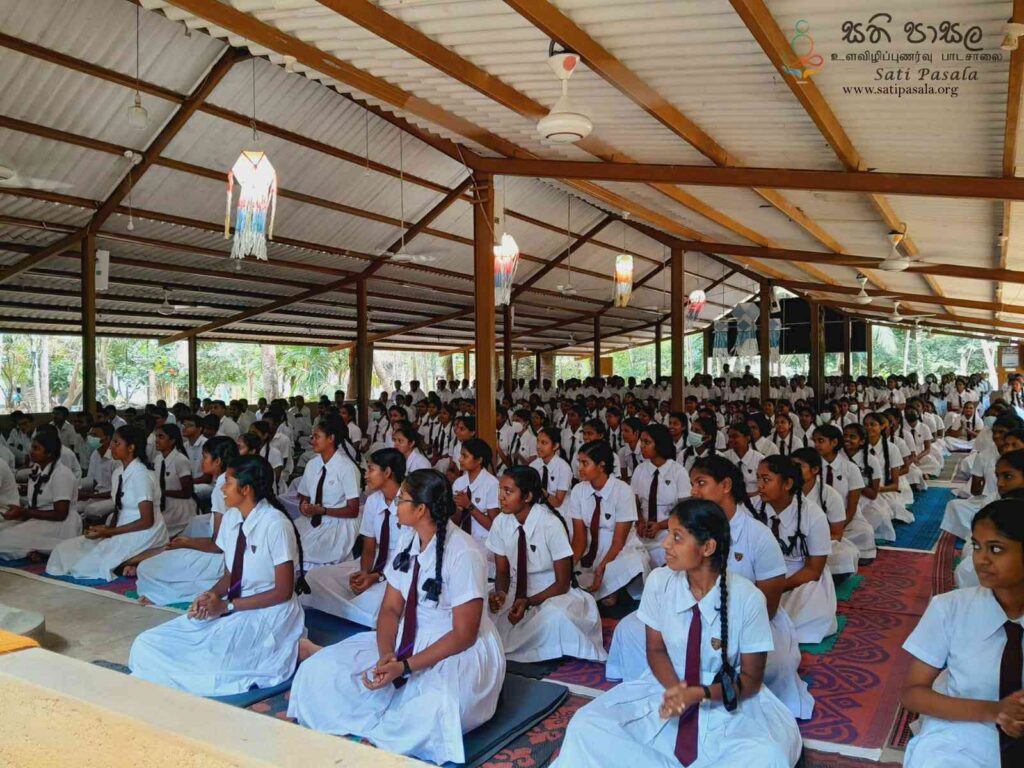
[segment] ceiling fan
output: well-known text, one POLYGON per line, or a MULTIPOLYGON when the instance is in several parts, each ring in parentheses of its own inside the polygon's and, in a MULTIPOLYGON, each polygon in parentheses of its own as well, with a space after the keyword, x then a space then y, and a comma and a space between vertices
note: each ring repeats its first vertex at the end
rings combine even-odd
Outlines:
POLYGON ((857 277, 857 281, 860 285, 860 292, 853 297, 852 301, 857 304, 865 306, 871 304, 873 300, 877 298, 886 299, 894 299, 894 296, 872 296, 867 293, 866 286, 868 279, 865 275, 858 273, 857 277))
POLYGON ((876 312, 868 313, 874 316, 881 317, 892 323, 904 323, 918 318, 933 317, 935 313, 903 315, 898 311, 901 303, 899 300, 894 300, 892 311, 889 313, 876 312))
POLYGON ((406 250, 405 238, 406 234, 406 225, 404 205, 404 134, 399 130, 399 146, 400 164, 399 173, 400 195, 400 248, 396 251, 386 250, 378 251, 377 255, 387 259, 393 263, 422 265, 434 262, 437 258, 437 254, 422 252, 410 252, 406 250))
POLYGON ((27 188, 41 190, 53 190, 70 188, 72 184, 51 179, 23 176, 15 169, 0 163, 0 188, 27 188))
POLYGON ((210 307, 195 303, 179 304, 172 304, 170 300, 170 289, 163 287, 163 303, 157 309, 158 314, 165 316, 174 316, 176 312, 188 309, 213 309, 210 307))

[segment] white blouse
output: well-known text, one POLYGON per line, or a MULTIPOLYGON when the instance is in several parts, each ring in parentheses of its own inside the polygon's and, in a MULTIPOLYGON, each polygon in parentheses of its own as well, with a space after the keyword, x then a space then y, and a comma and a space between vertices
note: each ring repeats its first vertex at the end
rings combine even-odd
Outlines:
POLYGON ((239 510, 233 507, 225 513, 216 540, 217 546, 224 552, 225 569, 230 570, 234 561, 239 528, 244 532, 246 539, 246 549, 243 556, 242 597, 260 594, 272 590, 276 584, 274 570, 276 566, 287 562, 298 563, 298 552, 294 529, 286 514, 275 508, 267 500, 258 503, 244 520, 239 510))
MULTIPOLYGON (((572 557, 573 553, 567 532, 554 512, 544 505, 536 504, 531 509, 523 526, 527 543, 527 576, 528 596, 536 595, 554 584, 556 580, 554 565, 556 561, 572 557)), ((513 514, 500 514, 491 527, 486 543, 487 548, 496 555, 503 556, 509 561, 511 577, 509 593, 514 594, 517 581, 519 523, 513 514)))

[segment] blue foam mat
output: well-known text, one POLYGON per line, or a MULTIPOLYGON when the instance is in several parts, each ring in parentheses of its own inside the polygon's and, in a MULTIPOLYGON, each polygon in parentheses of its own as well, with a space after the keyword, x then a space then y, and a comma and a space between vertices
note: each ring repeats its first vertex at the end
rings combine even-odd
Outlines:
MULTIPOLYGON (((291 689, 293 677, 277 685, 264 688, 255 688, 240 693, 221 696, 206 696, 205 698, 241 708, 246 708, 254 704, 284 693, 291 689)), ((97 666, 125 674, 131 674, 130 668, 124 665, 104 660, 95 660, 91 663, 97 666)))
POLYGON ((930 551, 935 547, 941 532, 940 527, 946 505, 953 496, 949 488, 933 487, 917 495, 910 509, 915 514, 915 522, 908 524, 895 523, 896 538, 895 542, 878 542, 889 547, 930 551))

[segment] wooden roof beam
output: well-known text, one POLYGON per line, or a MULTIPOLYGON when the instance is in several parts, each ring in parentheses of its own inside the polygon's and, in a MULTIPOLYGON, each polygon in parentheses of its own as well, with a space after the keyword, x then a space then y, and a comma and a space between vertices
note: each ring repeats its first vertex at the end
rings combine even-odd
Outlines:
MULTIPOLYGON (((1020 122, 1022 93, 1024 89, 1024 49, 1019 46, 1011 52, 1010 58, 1006 105, 1006 117, 1004 131, 1002 163, 1002 175, 1009 178, 1016 176, 1017 135, 1020 122)), ((1011 236, 1013 204, 1005 201, 1002 206, 1002 224, 996 265, 1000 268, 1007 268, 1011 236)), ((1024 0, 1014 0, 1011 21, 1024 24, 1024 0)), ((1002 305, 1003 287, 999 282, 994 287, 995 302, 1002 305)))

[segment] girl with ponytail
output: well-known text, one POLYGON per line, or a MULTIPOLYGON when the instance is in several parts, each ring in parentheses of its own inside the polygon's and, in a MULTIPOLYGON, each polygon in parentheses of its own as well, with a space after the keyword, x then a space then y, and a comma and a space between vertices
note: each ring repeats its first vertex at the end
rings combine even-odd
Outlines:
MULTIPOLYGON (((397 554, 402 533, 399 527, 397 511, 398 493, 407 473, 406 458, 398 448, 384 448, 373 452, 368 459, 366 478, 367 497, 364 504, 359 533, 363 537, 360 558, 314 569, 308 575, 311 593, 300 599, 304 607, 316 609, 371 628, 376 627, 378 614, 385 591, 384 568, 397 554)), ((400 431, 396 431, 396 446, 399 441, 400 431)))
POLYGON ((167 550, 140 559, 134 574, 125 569, 125 575, 137 575, 137 590, 141 604, 169 605, 192 602, 197 595, 210 589, 223 574, 223 554, 216 542, 223 516, 227 509, 223 491, 228 467, 240 456, 237 441, 226 436, 217 436, 203 442, 201 472, 213 479, 211 495, 211 513, 195 516, 183 532, 169 542, 167 550))
POLYGON ((805 504, 802 492, 803 476, 795 462, 790 457, 772 456, 762 461, 758 468, 758 492, 760 497, 756 517, 767 526, 778 543, 785 559, 787 572, 781 604, 794 622, 798 643, 817 643, 837 630, 836 613, 836 596, 832 577, 826 563, 831 551, 830 528, 824 513, 815 505, 805 504))
POLYGON ((760 768, 792 768, 800 757, 801 741, 795 719, 785 706, 762 686, 767 653, 773 646, 765 595, 747 579, 732 574, 731 525, 726 513, 714 501, 692 498, 680 502, 672 511, 665 545, 667 566, 650 573, 637 616, 645 627, 648 669, 640 678, 622 683, 580 709, 569 724, 556 766, 611 765, 737 765, 753 761, 760 768))
POLYGON ((222 575, 214 585, 193 600, 188 613, 140 634, 133 643, 128 663, 134 676, 201 696, 221 696, 276 686, 291 678, 297 665, 299 642, 304 631, 303 611, 295 594, 308 592, 303 571, 301 545, 293 522, 276 497, 274 471, 265 458, 249 455, 236 458, 227 471, 223 492, 228 509, 221 523, 216 542, 222 553, 222 575))
POLYGON ((488 600, 507 658, 512 661, 528 663, 569 656, 586 660, 603 661, 608 657, 603 646, 601 620, 594 597, 577 586, 573 573, 572 552, 566 522, 559 513, 549 506, 538 473, 533 468, 518 466, 505 470, 500 483, 499 497, 501 513, 492 525, 486 545, 495 556, 496 568, 495 587, 488 600))
POLYGON ((889 506, 894 520, 902 522, 913 522, 914 516, 905 506, 900 497, 900 479, 903 463, 902 455, 888 436, 889 424, 888 418, 883 413, 871 413, 864 417, 864 426, 867 437, 866 448, 868 456, 873 456, 877 458, 882 467, 881 482, 879 489, 879 498, 889 506))
MULTIPOLYGON (((0 557, 7 559, 21 559, 34 552, 49 553, 59 542, 77 537, 81 532, 81 518, 76 509, 76 482, 73 472, 60 460, 61 444, 56 430, 40 430, 32 441, 29 450, 31 465, 26 495, 29 504, 21 505, 14 478, 10 477, 12 492, 9 506, 6 500, 0 499, 0 557)), ((2 469, 11 474, 5 463, 2 469)))
POLYGON ((387 585, 375 632, 359 634, 314 653, 301 664, 292 687, 288 716, 315 730, 366 739, 382 749, 436 763, 465 762, 463 734, 493 718, 505 675, 505 660, 500 638, 484 606, 488 593, 486 561, 477 543, 451 521, 456 509, 450 485, 442 473, 431 469, 410 472, 398 494, 397 514, 405 536, 400 550, 385 570, 387 585))
MULTIPOLYGON (((822 461, 817 450, 813 448, 801 448, 792 454, 791 458, 800 470, 802 479, 801 490, 804 505, 815 505, 823 511, 829 524, 832 550, 827 561, 828 568, 833 574, 844 576, 855 574, 858 568, 859 556, 858 547, 846 536, 847 526, 846 500, 835 487, 835 478, 832 486, 824 482, 821 473, 822 461)), ((865 522, 866 533, 873 536, 873 531, 865 522)))
POLYGON ((141 428, 127 425, 117 429, 111 443, 111 452, 116 464, 111 477, 115 506, 110 525, 97 525, 89 527, 82 536, 62 541, 52 551, 46 569, 47 574, 57 576, 66 575, 82 579, 96 579, 111 581, 116 578, 115 570, 146 552, 163 547, 168 541, 168 534, 159 506, 160 493, 156 477, 146 458, 146 435, 141 428))
MULTIPOLYGON (((881 484, 884 471, 880 458, 869 452, 866 428, 860 423, 847 425, 843 430, 843 455, 861 474, 864 487, 860 489, 860 497, 858 501, 858 511, 873 529, 872 543, 876 540, 895 541, 892 510, 881 495, 881 484)), ((866 542, 857 542, 862 553, 872 552, 866 542)), ((877 555, 876 549, 870 557, 877 555)), ((869 557, 866 553, 861 557, 869 557)))
MULTIPOLYGON (((814 700, 798 673, 801 657, 792 620, 779 606, 786 574, 786 565, 779 545, 767 527, 754 519, 755 509, 747 494, 739 469, 721 456, 709 456, 696 462, 690 473, 692 497, 713 502, 721 507, 730 522, 730 571, 748 578, 765 595, 775 650, 769 652, 763 681, 797 718, 809 719, 813 712, 814 700)), ((621 620, 614 631, 605 677, 626 680, 638 679, 647 669, 645 629, 637 614, 633 613, 621 620)))
POLYGON ((182 532, 196 514, 197 508, 193 492, 193 481, 191 471, 191 464, 186 453, 179 426, 165 423, 154 430, 154 466, 160 490, 160 495, 158 503, 170 536, 174 536, 182 532))

